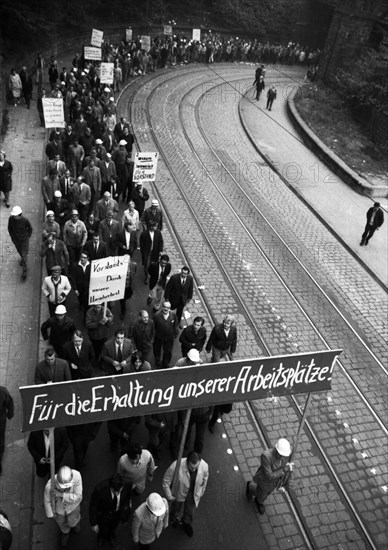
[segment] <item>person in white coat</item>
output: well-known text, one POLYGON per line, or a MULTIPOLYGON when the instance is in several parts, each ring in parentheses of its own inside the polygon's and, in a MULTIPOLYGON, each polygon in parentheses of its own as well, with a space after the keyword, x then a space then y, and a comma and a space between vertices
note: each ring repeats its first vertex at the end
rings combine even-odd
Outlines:
POLYGON ((165 495, 171 506, 170 512, 173 526, 181 523, 185 532, 189 537, 193 537, 193 526, 192 528, 194 510, 198 507, 200 500, 205 492, 208 480, 209 472, 208 464, 195 451, 191 451, 187 456, 181 460, 178 476, 177 488, 175 494, 172 493, 172 484, 177 461, 174 461, 169 467, 164 475, 162 484, 165 495))
POLYGON ((164 528, 168 527, 169 510, 167 500, 163 498, 157 493, 151 493, 145 502, 140 505, 134 512, 132 524, 132 533, 133 541, 137 544, 141 550, 148 550, 150 544, 159 538, 164 528))
POLYGON ((83 490, 81 473, 67 466, 62 466, 55 476, 54 495, 54 502, 52 502, 51 491, 51 479, 49 479, 45 487, 44 496, 44 505, 47 518, 54 518, 62 534, 61 539, 61 546, 67 546, 69 539, 71 530, 77 533, 80 531, 80 522, 81 518, 80 511, 80 507, 83 496, 83 490))

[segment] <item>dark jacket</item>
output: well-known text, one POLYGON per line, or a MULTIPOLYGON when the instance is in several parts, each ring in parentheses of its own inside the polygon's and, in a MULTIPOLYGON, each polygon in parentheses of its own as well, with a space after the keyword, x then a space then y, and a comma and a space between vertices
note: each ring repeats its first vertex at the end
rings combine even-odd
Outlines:
POLYGON ((87 253, 89 257, 90 262, 97 259, 101 259, 109 256, 108 248, 107 247, 106 243, 100 240, 96 253, 94 244, 92 240, 86 242, 83 248, 83 251, 87 253))
POLYGON ((129 336, 133 339, 136 349, 144 354, 145 353, 149 352, 152 348, 155 336, 155 328, 153 320, 149 319, 146 325, 140 320, 139 320, 131 327, 129 336))
POLYGON ((200 352, 203 348, 206 340, 206 328, 202 326, 197 333, 194 331, 193 324, 185 328, 181 333, 179 339, 181 344, 182 354, 183 357, 186 357, 188 352, 192 349, 196 349, 200 352))
POLYGON ((66 343, 63 347, 63 358, 68 362, 73 381, 74 380, 88 378, 92 376, 91 364, 93 363, 95 358, 94 349, 92 345, 84 339, 78 356, 74 345, 72 341, 66 343), (78 368, 76 369, 71 366, 71 364, 75 364, 78 368))
POLYGON ((230 349, 230 353, 235 353, 237 342, 237 330, 235 325, 231 325, 228 336, 227 338, 223 327, 223 323, 220 323, 213 328, 206 346, 206 351, 210 353, 212 346, 222 351, 230 349))
POLYGON ((22 216, 10 216, 8 223, 8 231, 12 241, 15 244, 21 243, 27 241, 31 237, 32 233, 32 227, 28 219, 22 216))
POLYGON ((142 232, 140 236, 140 248, 142 259, 143 265, 146 265, 149 257, 151 262, 157 262, 161 253, 163 252, 163 246, 164 246, 162 234, 159 230, 155 230, 153 246, 152 251, 151 249, 152 241, 148 230, 142 232))
POLYGON ((71 274, 71 285, 74 291, 78 291, 80 295, 87 296, 89 288, 91 265, 90 263, 87 265, 85 271, 79 263, 75 263, 72 267, 71 274))
POLYGON ((59 324, 56 316, 54 315, 41 324, 41 333, 44 340, 49 340, 49 343, 56 347, 58 346, 61 347, 67 342, 71 340, 76 327, 73 319, 66 315, 64 319, 63 323, 59 324))
POLYGON ((96 485, 91 496, 89 507, 89 521, 92 526, 112 521, 117 514, 119 514, 120 520, 124 522, 128 520, 130 512, 131 502, 131 484, 124 482, 123 487, 121 491, 120 498, 119 510, 116 512, 113 505, 113 501, 111 493, 109 480, 107 478, 96 485))
POLYGON ((154 318, 155 330, 155 338, 159 340, 166 341, 173 341, 178 334, 178 321, 175 313, 170 311, 167 320, 165 320, 162 311, 160 311, 155 314, 154 318))
MULTIPOLYGON (((46 456, 45 444, 44 439, 43 430, 39 430, 30 433, 28 440, 27 447, 35 462, 38 464, 41 459, 46 456)), ((55 460, 56 464, 60 464, 68 446, 68 440, 67 433, 65 428, 57 427, 54 431, 54 440, 55 460)))
POLYGON ((188 301, 192 299, 193 293, 193 278, 190 274, 187 277, 184 285, 182 287, 181 281, 181 277, 180 272, 179 274, 175 274, 171 277, 166 286, 165 293, 165 299, 171 302, 171 309, 176 309, 182 302, 184 306, 188 301))
MULTIPOLYGON (((159 272, 160 262, 152 262, 148 268, 148 272, 150 276, 149 285, 150 291, 154 288, 158 282, 159 276, 159 272)), ((163 289, 165 288, 167 278, 171 271, 171 265, 169 262, 164 266, 163 276, 161 276, 160 284, 163 289)))
POLYGON ((34 383, 37 384, 45 384, 49 382, 53 382, 54 383, 58 382, 69 381, 72 379, 69 367, 67 361, 62 359, 56 358, 53 368, 48 365, 45 360, 41 361, 37 366, 35 370, 34 383))
MULTIPOLYGON (((384 222, 384 216, 383 211, 379 207, 376 212, 372 227, 377 228, 381 227, 384 222)), ((366 216, 367 218, 367 222, 369 225, 373 212, 373 207, 371 207, 368 211, 366 216)))
POLYGON ((0 385, 0 421, 6 420, 4 418, 12 419, 14 415, 14 402, 12 397, 6 387, 0 385))
POLYGON ((126 249, 126 230, 124 229, 119 232, 117 239, 118 255, 120 256, 129 254, 131 257, 138 246, 137 233, 134 229, 130 231, 130 236, 129 249, 126 249))

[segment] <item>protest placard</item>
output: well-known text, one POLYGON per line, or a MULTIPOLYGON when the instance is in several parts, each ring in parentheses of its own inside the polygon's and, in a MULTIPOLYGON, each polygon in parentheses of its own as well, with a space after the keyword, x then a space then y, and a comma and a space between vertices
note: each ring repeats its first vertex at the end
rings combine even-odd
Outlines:
POLYGON ((108 84, 113 84, 114 67, 114 63, 102 62, 100 68, 100 79, 101 83, 108 84))
POLYGON ((215 405, 276 396, 307 393, 330 390, 334 366, 337 358, 342 350, 327 350, 300 354, 272 357, 246 359, 223 363, 221 370, 219 364, 210 364, 135 373, 42 385, 27 386, 20 388, 23 408, 23 431, 30 431, 52 427, 73 425, 141 415, 215 405))
POLYGON ((91 262, 91 272, 89 288, 89 305, 97 304, 105 302, 119 300, 124 298, 126 277, 129 264, 130 257, 126 255, 123 256, 103 258, 99 260, 95 260, 91 262))
POLYGON ((44 97, 46 98, 42 98, 43 112, 44 114, 45 128, 65 127, 63 100, 62 98, 48 98, 44 97))
POLYGON ((149 51, 151 47, 151 43, 150 36, 144 35, 142 35, 141 38, 141 48, 145 50, 145 51, 149 51))
POLYGON ((128 42, 132 40, 132 28, 130 27, 128 28, 126 28, 126 42, 128 42))
POLYGON ((139 152, 135 154, 133 177, 133 181, 155 181, 156 175, 158 156, 158 152, 144 153, 139 152))
POLYGON ((91 42, 90 40, 91 45, 100 48, 102 43, 103 37, 103 31, 101 31, 96 29, 92 29, 91 42))
POLYGON ((171 36, 172 36, 172 26, 170 25, 165 25, 164 28, 164 35, 171 36))
POLYGON ((102 56, 101 55, 101 48, 95 47, 86 47, 85 45, 84 50, 84 58, 90 60, 101 61, 102 56))
POLYGON ((195 41, 200 41, 201 39, 201 30, 199 29, 192 29, 192 40, 195 41))

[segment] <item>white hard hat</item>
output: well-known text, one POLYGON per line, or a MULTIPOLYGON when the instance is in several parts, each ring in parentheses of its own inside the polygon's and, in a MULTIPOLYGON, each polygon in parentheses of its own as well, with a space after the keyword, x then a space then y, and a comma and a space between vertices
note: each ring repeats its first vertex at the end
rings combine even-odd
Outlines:
POLYGON ((119 141, 119 146, 123 146, 127 145, 127 141, 123 139, 119 141))
POLYGON ((63 305, 58 305, 55 310, 55 314, 66 314, 67 310, 65 306, 63 305))
POLYGON ((50 215, 54 215, 53 216, 55 215, 54 212, 55 211, 49 210, 46 212, 46 217, 50 215))
POLYGON ((17 216, 21 214, 22 214, 22 210, 20 206, 14 206, 11 211, 11 216, 17 216))
POLYGON ((289 442, 284 438, 280 438, 277 442, 275 446, 276 449, 279 454, 284 457, 289 457, 291 453, 291 446, 289 442))
POLYGON ((192 349, 187 353, 187 357, 193 362, 197 363, 200 361, 200 357, 199 353, 197 349, 192 349))
POLYGON ((146 501, 146 504, 148 508, 154 515, 159 516, 163 515, 166 511, 166 506, 164 501, 162 497, 157 493, 151 493, 148 497, 146 501))
POLYGON ((62 197, 62 195, 61 191, 57 190, 54 192, 54 196, 57 197, 62 197))
POLYGON ((72 469, 67 466, 63 466, 59 469, 58 473, 55 477, 57 485, 62 489, 70 488, 72 485, 73 476, 72 469))
POLYGON ((154 199, 153 199, 151 203, 151 206, 159 207, 159 203, 158 200, 154 199))

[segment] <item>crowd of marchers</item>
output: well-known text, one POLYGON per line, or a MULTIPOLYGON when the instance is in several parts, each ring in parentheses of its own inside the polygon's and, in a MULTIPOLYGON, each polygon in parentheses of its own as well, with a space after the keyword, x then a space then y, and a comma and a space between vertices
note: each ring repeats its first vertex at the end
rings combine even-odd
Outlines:
MULTIPOLYGON (((206 351, 212 363, 233 358, 237 345, 237 330, 234 316, 228 315, 208 333, 204 318, 197 316, 190 325, 185 312, 194 292, 194 281, 188 266, 172 266, 163 238, 164 214, 158 200, 142 183, 133 181, 133 148, 135 140, 128 122, 123 116, 117 121, 115 94, 135 69, 116 71, 113 85, 101 85, 97 66, 76 55, 69 72, 64 67, 59 75, 54 58, 47 67, 41 55, 36 59, 36 78, 41 90, 38 99, 38 110, 42 125, 44 120, 41 98, 46 95, 64 98, 66 127, 51 130, 45 150, 47 159, 41 190, 46 217, 41 227, 34 229, 41 234, 41 255, 44 265, 42 292, 47 301, 48 315, 41 325, 41 335, 48 345, 35 370, 35 384, 55 383, 104 375, 108 376, 201 364, 206 351), (88 305, 91 261, 124 254, 129 258, 124 297, 117 303, 88 305), (135 312, 136 322, 128 323, 136 274, 139 262, 142 267, 144 308, 135 312), (179 340, 182 358, 171 365, 173 347, 179 340), (43 87, 44 75, 47 68, 50 92, 43 87), (76 307, 80 322, 74 322, 71 309, 76 307), (113 331, 114 322, 119 319, 120 327, 113 331)), ((218 419, 232 410, 231 404, 192 409, 176 486, 172 487, 178 452, 186 411, 152 414, 143 419, 149 435, 147 448, 143 448, 131 437, 141 419, 135 416, 109 420, 107 424, 111 451, 118 453, 117 471, 96 485, 90 498, 89 522, 101 547, 107 542, 115 546, 115 531, 120 521, 127 522, 131 514, 133 541, 146 549, 169 523, 174 526, 181 525, 189 537, 193 536, 193 514, 206 488, 210 468, 203 457, 206 430, 213 434, 218 419), (139 507, 131 512, 131 497, 143 494, 147 483, 152 483, 155 463, 169 448, 173 461, 163 476, 161 493, 152 492, 139 507)), ((99 431, 101 423, 54 429, 56 480, 48 480, 43 494, 47 517, 54 518, 59 528, 61 546, 68 546, 71 533, 80 532, 80 506, 83 496, 82 479, 88 447, 99 431), (74 468, 62 463, 70 442, 73 448, 74 468)), ((246 490, 247 498, 256 502, 260 513, 264 513, 264 501, 274 489, 287 487, 292 469, 291 448, 287 440, 281 439, 274 448, 262 454, 261 466, 246 490)), ((29 240, 34 227, 16 204, 10 212, 8 230, 19 254, 23 280, 28 276, 29 240)), ((50 473, 50 437, 46 430, 31 432, 27 447, 35 463, 36 475, 45 479, 50 473)), ((141 48, 137 40, 114 47, 105 41, 103 55, 120 69, 126 54, 131 59, 141 48)), ((13 417, 13 400, 6 388, 0 386, 0 466, 4 448, 6 420, 13 417)), ((12 184, 12 165, 1 152, 0 172, 10 188, 4 200, 9 207, 12 184)), ((12 544, 6 514, 0 512, 0 533, 12 544)), ((249 54, 250 49, 263 52, 254 41, 246 53, 241 54, 242 41, 236 41, 238 56, 249 54)), ((180 58, 173 41, 165 39, 173 59, 180 58)), ((149 54, 164 44, 155 40, 149 54)), ((29 108, 31 96, 24 99, 29 108)))

